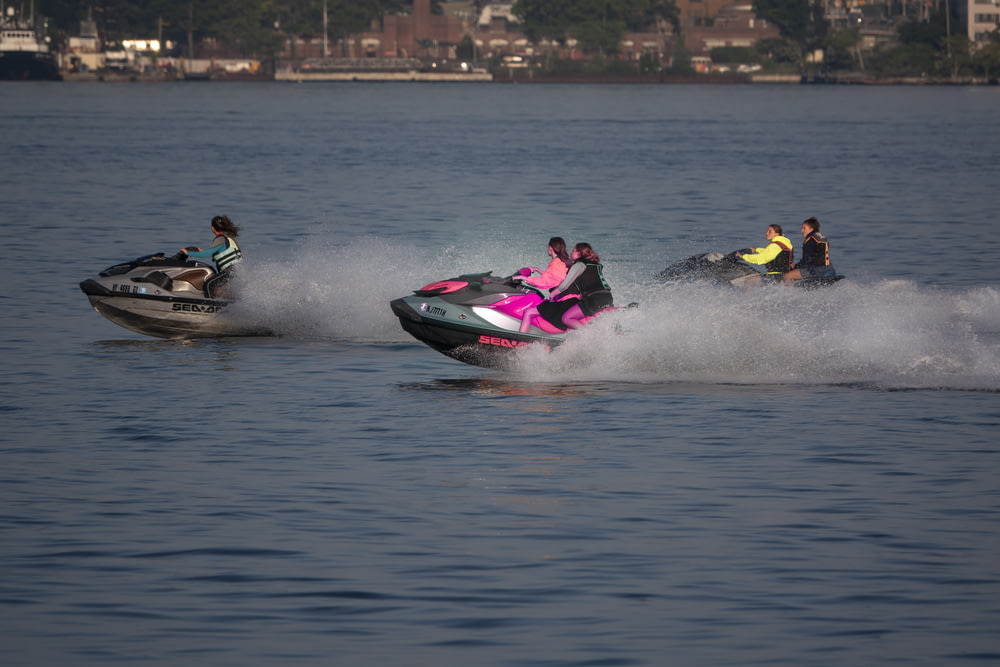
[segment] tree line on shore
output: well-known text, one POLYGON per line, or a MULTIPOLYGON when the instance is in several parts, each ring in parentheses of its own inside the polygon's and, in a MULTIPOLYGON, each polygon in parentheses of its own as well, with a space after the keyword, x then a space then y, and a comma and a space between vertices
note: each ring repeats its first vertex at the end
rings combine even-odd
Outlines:
MULTIPOLYGON (((154 36, 187 47, 209 41, 238 55, 268 61, 276 59, 290 35, 321 40, 324 28, 331 43, 366 30, 385 16, 411 11, 411 0, 175 0, 94 0, 93 5, 73 0, 36 0, 35 11, 48 17, 50 34, 58 46, 79 30, 81 20, 93 19, 105 41, 154 36)), ((779 28, 779 38, 762 40, 752 47, 722 47, 712 51, 713 62, 760 65, 766 70, 821 74, 861 72, 878 77, 923 76, 949 78, 977 76, 992 79, 1000 72, 1000 30, 995 30, 984 44, 970 44, 963 31, 953 29, 960 23, 953 3, 944 3, 921 19, 913 18, 897 23, 895 40, 865 52, 859 27, 834 28, 824 15, 820 0, 753 0, 754 13, 779 28)), ((516 0, 513 10, 520 20, 520 29, 529 40, 565 44, 571 37, 590 58, 571 62, 548 57, 536 65, 545 72, 563 75, 584 74, 645 75, 691 73, 691 55, 684 43, 684 29, 674 0, 516 0), (625 33, 653 31, 668 25, 675 34, 673 54, 648 54, 635 63, 617 57, 625 33)), ((460 58, 474 48, 469 37, 455 46, 460 58)), ((436 0, 432 10, 441 11, 436 0)), ((477 8, 487 0, 476 0, 477 8)))

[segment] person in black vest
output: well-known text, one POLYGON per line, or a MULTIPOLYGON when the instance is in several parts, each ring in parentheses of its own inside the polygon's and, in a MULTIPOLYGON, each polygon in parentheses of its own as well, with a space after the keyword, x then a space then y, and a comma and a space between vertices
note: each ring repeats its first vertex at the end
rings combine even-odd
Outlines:
POLYGON ((836 275, 836 271, 830 262, 829 251, 829 243, 825 236, 820 233, 820 223, 815 217, 811 217, 802 223, 801 232, 804 238, 802 248, 802 258, 793 268, 782 276, 784 283, 789 284, 797 280, 806 280, 822 278, 836 275))

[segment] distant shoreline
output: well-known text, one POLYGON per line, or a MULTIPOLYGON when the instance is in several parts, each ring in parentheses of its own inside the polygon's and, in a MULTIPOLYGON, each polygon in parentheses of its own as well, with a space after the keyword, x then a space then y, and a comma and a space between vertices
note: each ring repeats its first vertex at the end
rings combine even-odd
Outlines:
POLYGON ((268 82, 275 81, 301 83, 362 82, 440 82, 518 84, 626 84, 643 85, 672 84, 725 85, 742 84, 911 86, 915 85, 958 86, 998 85, 998 80, 979 77, 948 78, 944 77, 900 77, 880 78, 854 73, 836 76, 806 76, 794 74, 761 74, 660 75, 634 76, 593 75, 566 76, 519 73, 515 75, 494 75, 487 73, 411 72, 358 72, 317 73, 281 72, 274 74, 222 74, 186 76, 176 74, 106 73, 63 73, 63 80, 69 82, 128 83, 154 83, 183 81, 200 82, 268 82))

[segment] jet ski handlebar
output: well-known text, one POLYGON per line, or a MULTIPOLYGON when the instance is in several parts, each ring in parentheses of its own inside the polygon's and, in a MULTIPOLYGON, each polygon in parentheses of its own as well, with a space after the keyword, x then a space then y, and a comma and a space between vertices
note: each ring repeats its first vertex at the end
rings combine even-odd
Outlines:
POLYGON ((522 280, 530 275, 530 271, 526 274, 524 269, 522 269, 503 279, 505 284, 514 287, 520 288, 526 292, 536 292, 544 298, 548 297, 548 291, 525 282, 522 280))

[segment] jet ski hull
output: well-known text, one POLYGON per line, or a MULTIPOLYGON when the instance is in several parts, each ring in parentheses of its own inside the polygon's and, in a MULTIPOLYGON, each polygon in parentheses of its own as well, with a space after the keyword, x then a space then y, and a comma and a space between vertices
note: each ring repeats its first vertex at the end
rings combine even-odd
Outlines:
POLYGON ((389 305, 405 331, 434 350, 462 362, 489 368, 508 369, 513 366, 519 349, 532 344, 541 344, 551 347, 561 344, 565 333, 536 316, 527 332, 519 332, 522 315, 527 309, 540 303, 543 298, 537 291, 487 273, 467 275, 426 285, 412 295, 392 300, 389 305))
POLYGON ((655 276, 660 280, 666 282, 708 282, 718 284, 736 284, 750 276, 759 275, 759 272, 747 264, 739 262, 733 253, 726 255, 716 252, 710 252, 683 259, 667 267, 655 276))
MULTIPOLYGON (((709 252, 681 260, 667 267, 654 277, 665 283, 704 282, 721 285, 744 286, 762 276, 758 270, 747 264, 739 261, 734 252, 724 255, 718 252, 709 252)), ((844 278, 841 274, 819 278, 794 281, 794 286, 807 289, 819 288, 834 284, 844 278)), ((767 281, 759 284, 772 284, 767 281)), ((744 253, 750 250, 744 249, 744 253)))
POLYGON ((95 311, 117 325, 140 334, 161 338, 176 339, 206 337, 260 335, 265 333, 259 328, 230 317, 224 310, 234 302, 224 300, 192 299, 173 297, 163 297, 123 296, 98 293, 92 281, 84 281, 81 285, 95 311))
POLYGON ((233 311, 235 302, 230 299, 205 297, 202 284, 215 273, 210 267, 180 260, 169 260, 160 256, 150 256, 106 269, 97 277, 81 281, 80 287, 95 310, 110 321, 130 331, 158 338, 177 339, 235 336, 270 335, 266 328, 233 311))
POLYGON ((563 339, 563 334, 543 334, 521 333, 516 329, 520 321, 512 318, 506 327, 486 321, 472 309, 438 299, 415 296, 407 296, 390 301, 390 306, 404 330, 418 340, 444 355, 467 364, 496 369, 510 369, 514 364, 518 349, 537 343, 551 347, 560 344, 563 339))

